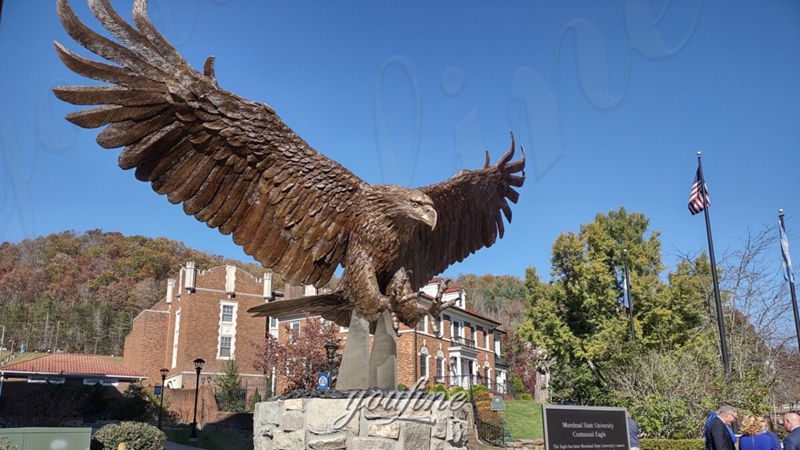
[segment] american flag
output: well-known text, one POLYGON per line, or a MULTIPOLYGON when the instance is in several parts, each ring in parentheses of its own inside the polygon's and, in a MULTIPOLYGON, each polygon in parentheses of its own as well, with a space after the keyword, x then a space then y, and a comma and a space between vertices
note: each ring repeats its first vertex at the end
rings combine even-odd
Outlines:
POLYGON ((688 207, 692 215, 695 215, 702 211, 711 204, 709 198, 707 186, 702 182, 700 168, 698 167, 694 180, 691 191, 688 207), (701 182, 704 186, 705 196, 705 204, 703 204, 703 193, 701 190, 701 182))

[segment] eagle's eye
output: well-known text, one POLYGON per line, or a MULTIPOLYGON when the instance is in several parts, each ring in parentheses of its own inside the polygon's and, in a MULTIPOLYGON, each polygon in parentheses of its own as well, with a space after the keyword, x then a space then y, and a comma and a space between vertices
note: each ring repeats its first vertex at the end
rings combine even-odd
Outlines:
POLYGON ((412 206, 413 208, 417 208, 419 207, 419 203, 415 201, 412 201, 412 206))

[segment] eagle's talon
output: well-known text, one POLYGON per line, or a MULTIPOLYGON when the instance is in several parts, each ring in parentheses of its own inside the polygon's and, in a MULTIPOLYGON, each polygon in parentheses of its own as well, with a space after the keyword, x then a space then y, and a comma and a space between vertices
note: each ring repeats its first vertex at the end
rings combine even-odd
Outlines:
POLYGON ((393 329, 397 337, 401 336, 400 335, 400 330, 399 332, 400 325, 400 321, 395 312, 390 310, 390 313, 392 324, 393 329))

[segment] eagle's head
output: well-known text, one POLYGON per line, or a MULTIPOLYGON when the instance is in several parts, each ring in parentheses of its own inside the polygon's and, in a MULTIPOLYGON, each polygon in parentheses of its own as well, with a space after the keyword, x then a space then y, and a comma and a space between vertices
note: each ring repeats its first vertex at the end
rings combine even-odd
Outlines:
POLYGON ((434 208, 432 199, 422 191, 394 185, 372 185, 370 200, 385 216, 401 227, 410 227, 422 223, 434 229, 437 222, 437 212, 434 208))
POLYGON ((411 190, 411 194, 410 198, 406 199, 408 207, 410 211, 410 215, 419 221, 430 226, 431 230, 435 229, 438 217, 437 212, 434 208, 432 199, 427 195, 420 191, 416 190, 411 190))

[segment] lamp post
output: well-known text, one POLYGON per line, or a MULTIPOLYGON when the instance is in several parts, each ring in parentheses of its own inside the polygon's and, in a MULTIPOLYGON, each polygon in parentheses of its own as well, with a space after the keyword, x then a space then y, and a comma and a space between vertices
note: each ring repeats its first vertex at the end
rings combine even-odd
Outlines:
POLYGON ((327 356, 329 365, 328 380, 328 385, 330 389, 332 378, 333 362, 336 355, 336 351, 337 351, 339 347, 336 343, 332 341, 328 341, 324 346, 327 356))
POLYGON ((197 405, 198 395, 200 380, 200 375, 203 365, 206 362, 202 359, 198 358, 193 361, 195 367, 197 376, 196 383, 195 395, 194 408, 194 414, 191 435, 190 433, 189 440, 197 440, 197 422, 196 418, 197 412, 197 405))
POLYGON ((160 372, 162 380, 161 389, 161 393, 160 406, 158 424, 158 429, 162 429, 163 402, 164 393, 165 387, 165 381, 167 374, 170 371, 166 368, 161 368, 160 372))

